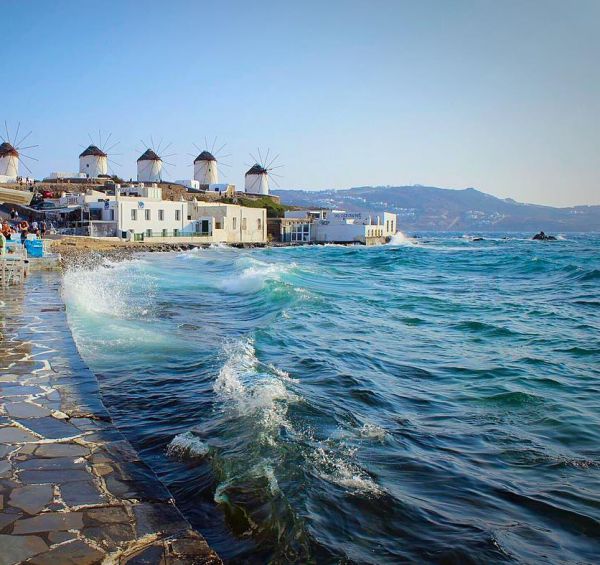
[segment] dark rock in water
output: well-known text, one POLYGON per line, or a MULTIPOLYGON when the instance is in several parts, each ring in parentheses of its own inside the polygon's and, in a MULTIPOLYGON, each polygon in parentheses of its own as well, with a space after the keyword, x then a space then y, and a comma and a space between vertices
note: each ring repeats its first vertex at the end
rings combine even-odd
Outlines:
POLYGON ((473 242, 482 241, 485 239, 481 237, 476 237, 472 239, 473 242))
POLYGON ((550 241, 556 241, 556 237, 549 235, 547 235, 542 231, 532 237, 533 240, 550 241))

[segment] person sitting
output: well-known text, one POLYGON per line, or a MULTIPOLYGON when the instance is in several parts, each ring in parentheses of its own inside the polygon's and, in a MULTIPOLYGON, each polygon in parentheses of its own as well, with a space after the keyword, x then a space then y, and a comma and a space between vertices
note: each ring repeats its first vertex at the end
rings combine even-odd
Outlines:
POLYGON ((12 228, 11 227, 6 220, 2 223, 1 232, 7 240, 11 239, 12 232, 12 228))

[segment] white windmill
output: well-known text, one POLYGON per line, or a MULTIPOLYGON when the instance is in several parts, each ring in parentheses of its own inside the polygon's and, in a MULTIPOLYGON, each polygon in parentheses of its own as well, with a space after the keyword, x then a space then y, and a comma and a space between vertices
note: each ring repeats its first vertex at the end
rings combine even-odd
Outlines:
POLYGON ((269 161, 269 156, 270 150, 268 150, 263 160, 260 149, 258 149, 259 160, 251 154, 250 155, 255 162, 245 174, 245 192, 262 195, 269 195, 269 180, 272 180, 275 185, 279 187, 279 185, 273 177, 281 177, 271 171, 280 168, 284 165, 273 166, 280 155, 277 155, 269 161))
MULTIPOLYGON (((155 149, 153 138, 151 136, 151 145, 146 144, 142 139, 141 142, 146 149, 137 160, 137 180, 140 182, 162 182, 163 178, 163 165, 165 164, 173 166, 173 164, 166 161, 160 156, 160 148, 162 144, 162 140, 155 149)), ((163 155, 165 159, 176 154, 174 153, 163 155)), ((170 143, 164 147, 163 152, 172 144, 170 143)))
POLYGON ((11 138, 6 120, 5 122, 5 131, 6 137, 0 134, 2 141, 0 145, 0 176, 6 182, 16 181, 19 176, 19 167, 20 163, 33 177, 33 174, 27 165, 23 162, 22 157, 37 161, 37 159, 23 153, 24 150, 38 147, 38 145, 23 146, 23 142, 27 139, 32 132, 31 131, 19 139, 20 123, 18 125, 14 136, 11 138))
POLYGON ((109 146, 107 146, 112 135, 110 132, 104 141, 100 129, 97 134, 99 139, 97 143, 88 133, 91 143, 79 156, 79 172, 85 174, 90 178, 96 178, 104 176, 108 176, 109 166, 109 161, 114 164, 119 165, 110 158, 113 154, 109 152, 120 143, 118 141, 109 146))
POLYGON ((211 185, 219 183, 219 174, 224 174, 220 167, 229 165, 221 162, 221 159, 230 155, 220 155, 221 151, 225 148, 226 143, 223 144, 215 151, 217 139, 216 136, 210 149, 205 137, 205 148, 201 149, 198 145, 194 144, 195 148, 200 152, 194 160, 194 179, 201 185, 211 185))

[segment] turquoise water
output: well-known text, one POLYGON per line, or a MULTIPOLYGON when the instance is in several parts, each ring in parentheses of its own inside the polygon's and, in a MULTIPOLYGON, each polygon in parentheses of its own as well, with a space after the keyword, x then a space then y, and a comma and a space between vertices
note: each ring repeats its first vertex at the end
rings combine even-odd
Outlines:
POLYGON ((99 377, 104 399, 119 426, 172 491, 181 509, 226 561, 250 563, 440 563, 597 562, 600 547, 600 235, 567 235, 557 242, 535 242, 514 234, 485 235, 484 242, 456 234, 438 234, 374 248, 330 246, 244 250, 217 248, 174 254, 150 254, 129 262, 100 264, 96 270, 76 270, 65 275, 64 294, 73 331, 82 355, 99 377))

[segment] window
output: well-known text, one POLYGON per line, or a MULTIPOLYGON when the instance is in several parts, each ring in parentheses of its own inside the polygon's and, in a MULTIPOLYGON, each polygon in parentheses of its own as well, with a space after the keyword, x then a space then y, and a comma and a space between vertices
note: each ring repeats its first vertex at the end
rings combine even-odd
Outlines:
POLYGON ((173 236, 177 237, 178 235, 179 237, 179 231, 178 229, 174 229, 173 232, 173 236))
POLYGON ((146 235, 147 237, 151 237, 152 235, 152 231, 151 229, 147 229, 146 231, 146 235))
POLYGON ((176 210, 175 213, 175 219, 176 221, 180 221, 181 217, 181 212, 180 210, 176 210))
POLYGON ((242 221, 242 230, 245 231, 247 230, 247 218, 243 218, 242 221))
POLYGON ((135 221, 136 219, 137 221, 137 211, 136 209, 132 209, 131 212, 131 220, 135 221))
POLYGON ((162 210, 158 210, 158 220, 160 221, 164 221, 164 210, 160 209, 162 210))
POLYGON ((164 229, 162 231, 162 237, 167 237, 167 231, 168 230, 164 229))
POLYGON ((260 218, 258 218, 257 221, 257 229, 260 230, 262 229, 262 223, 260 218))
POLYGON ((390 230, 390 221, 388 220, 386 220, 386 231, 389 232, 390 230))
POLYGON ((215 224, 215 229, 222 229, 222 225, 220 221, 216 221, 215 224))
POLYGON ((235 230, 237 226, 237 218, 235 217, 233 217, 233 229, 235 230))
POLYGON ((151 220, 151 211, 150 209, 146 209, 145 212, 145 218, 147 221, 151 220))

